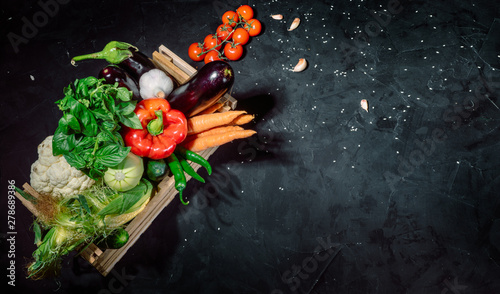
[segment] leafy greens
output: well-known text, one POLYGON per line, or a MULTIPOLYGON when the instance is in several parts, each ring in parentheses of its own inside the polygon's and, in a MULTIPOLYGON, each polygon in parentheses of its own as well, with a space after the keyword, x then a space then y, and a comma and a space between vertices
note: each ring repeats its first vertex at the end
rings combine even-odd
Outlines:
POLYGON ((70 165, 85 172, 90 178, 97 179, 102 177, 107 168, 115 166, 121 162, 130 151, 130 147, 125 147, 123 140, 119 132, 122 124, 133 129, 142 129, 141 123, 134 112, 136 101, 131 100, 132 92, 125 88, 103 83, 105 80, 90 76, 83 79, 77 79, 64 89, 64 98, 55 102, 63 113, 53 137, 53 155, 63 155, 70 165))

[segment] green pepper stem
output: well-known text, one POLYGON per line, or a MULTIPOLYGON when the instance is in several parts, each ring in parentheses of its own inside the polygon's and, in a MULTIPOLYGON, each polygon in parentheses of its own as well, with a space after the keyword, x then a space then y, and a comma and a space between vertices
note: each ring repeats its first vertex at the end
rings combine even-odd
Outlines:
POLYGON ((183 205, 188 205, 189 203, 189 201, 186 202, 183 197, 182 195, 182 191, 179 191, 180 200, 183 205))
POLYGON ((163 133, 163 114, 162 110, 158 110, 154 112, 156 113, 154 114, 158 117, 157 118, 152 120, 148 123, 147 128, 148 132, 153 136, 156 136, 162 133, 163 133))
POLYGON ((71 58, 71 63, 74 67, 77 61, 89 59, 104 59, 109 62, 113 64, 117 64, 130 57, 134 54, 132 52, 130 49, 136 50, 137 52, 138 48, 128 43, 116 41, 111 41, 105 46, 103 50, 98 52, 81 55, 71 58))

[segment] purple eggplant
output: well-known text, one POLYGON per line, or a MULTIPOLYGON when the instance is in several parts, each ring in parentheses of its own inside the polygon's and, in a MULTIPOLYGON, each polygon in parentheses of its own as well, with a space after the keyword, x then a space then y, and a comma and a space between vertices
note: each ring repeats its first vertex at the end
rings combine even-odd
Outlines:
POLYGON ((130 57, 125 59, 117 65, 122 68, 128 72, 138 83, 141 76, 145 73, 152 69, 156 68, 154 64, 146 55, 139 51, 131 50, 132 54, 130 57))
POLYGON ((234 83, 234 72, 232 68, 227 62, 221 61, 213 61, 206 64, 185 83, 172 91, 167 98, 172 108, 181 111, 188 117, 195 115, 214 104, 231 88, 234 83))
POLYGON ((89 59, 104 59, 110 63, 115 64, 127 71, 133 79, 134 78, 138 83, 141 76, 146 72, 155 67, 154 63, 145 55, 138 50, 138 48, 128 43, 116 41, 111 41, 106 45, 102 51, 78 56, 72 58, 71 62, 74 66, 77 60, 78 61, 89 59))
POLYGON ((137 83, 130 75, 127 71, 122 68, 115 65, 108 65, 102 69, 99 73, 98 78, 100 79, 104 78, 107 84, 114 84, 117 82, 119 87, 124 87, 133 92, 133 99, 140 99, 140 94, 137 83))

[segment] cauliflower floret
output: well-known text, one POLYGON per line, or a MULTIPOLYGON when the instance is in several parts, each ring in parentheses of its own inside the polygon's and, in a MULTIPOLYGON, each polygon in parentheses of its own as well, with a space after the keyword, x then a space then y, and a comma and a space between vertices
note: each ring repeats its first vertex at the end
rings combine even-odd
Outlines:
POLYGON ((84 191, 92 186, 96 182, 81 171, 69 165, 63 155, 53 156, 52 151, 52 136, 48 136, 38 147, 39 158, 31 165, 30 184, 35 190, 41 194, 50 195, 56 197, 67 197, 84 191))

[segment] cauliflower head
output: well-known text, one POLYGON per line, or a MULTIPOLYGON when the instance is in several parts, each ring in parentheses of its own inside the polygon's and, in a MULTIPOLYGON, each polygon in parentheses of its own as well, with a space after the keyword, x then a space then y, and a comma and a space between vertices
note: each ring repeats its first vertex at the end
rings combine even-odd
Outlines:
POLYGON ((78 193, 80 193, 89 188, 96 182, 81 171, 71 166, 66 160, 63 155, 53 156, 52 151, 52 136, 48 136, 38 147, 38 152, 39 158, 31 165, 30 184, 38 193, 48 195, 55 197, 68 197, 78 193))

